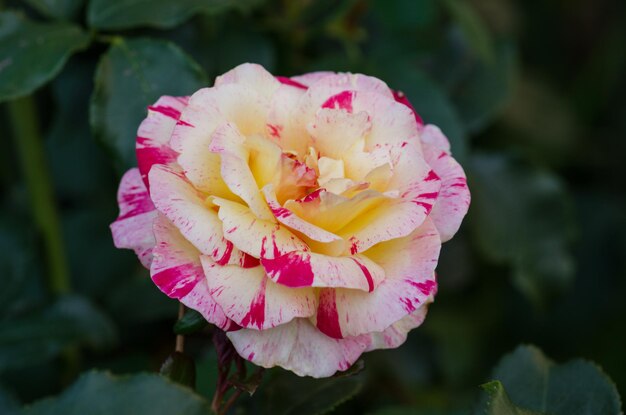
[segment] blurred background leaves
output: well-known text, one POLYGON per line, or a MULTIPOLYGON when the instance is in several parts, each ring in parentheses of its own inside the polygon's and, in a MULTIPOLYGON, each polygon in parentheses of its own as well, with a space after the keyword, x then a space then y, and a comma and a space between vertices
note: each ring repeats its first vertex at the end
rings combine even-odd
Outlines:
POLYGON ((97 395, 116 394, 117 402, 97 401, 105 409, 121 408, 132 413, 172 409, 161 399, 169 397, 190 413, 206 413, 217 375, 217 362, 210 340, 210 328, 193 321, 193 313, 177 329, 188 333, 185 353, 195 359, 195 393, 147 372, 157 372, 173 349, 177 305, 155 289, 131 252, 115 250, 107 227, 117 214, 115 195, 120 174, 134 163, 134 133, 148 106, 163 94, 189 94, 241 62, 258 62, 277 75, 294 75, 314 70, 354 71, 378 76, 407 96, 426 122, 439 125, 452 142, 452 150, 467 172, 473 196, 472 206, 460 233, 444 247, 438 269, 440 292, 423 327, 411 333, 406 344, 397 350, 375 352, 364 356, 366 370, 352 377, 323 380, 300 379, 280 369, 268 370, 257 393, 242 398, 233 413, 327 412, 393 414, 469 414, 489 402, 507 410, 564 413, 562 408, 534 405, 532 370, 553 375, 547 381, 590 403, 588 413, 614 413, 619 404, 615 387, 595 365, 577 360, 558 366, 533 347, 514 348, 521 343, 534 343, 558 363, 580 357, 600 364, 622 394, 626 388, 626 215, 626 85, 625 74, 626 4, 610 0, 555 2, 504 0, 239 0, 235 1, 157 0, 3 0, 0 9, 0 269, 0 412, 10 414, 46 396, 61 395, 28 408, 27 413, 60 413, 68 403, 87 404, 97 395), (22 159, 23 143, 13 127, 20 97, 31 102, 44 161, 36 168, 47 177, 56 208, 60 240, 67 257, 67 293, 52 289, 48 254, 51 243, 34 217, 32 188, 22 159), (570 375, 585 382, 571 383, 570 375))

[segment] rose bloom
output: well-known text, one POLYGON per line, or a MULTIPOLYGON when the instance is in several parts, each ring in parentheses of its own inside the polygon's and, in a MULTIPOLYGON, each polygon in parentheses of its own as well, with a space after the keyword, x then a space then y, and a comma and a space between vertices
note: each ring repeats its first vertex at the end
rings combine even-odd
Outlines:
POLYGON ((281 366, 302 376, 325 377, 349 368, 364 351, 397 347, 405 341, 408 332, 422 323, 437 290, 435 271, 442 242, 449 240, 457 230, 471 202, 463 168, 451 157, 449 141, 436 126, 424 124, 403 94, 392 91, 382 80, 360 74, 317 72, 289 78, 275 77, 257 64, 243 64, 217 78, 213 87, 201 89, 189 97, 164 96, 148 108, 148 116, 139 126, 136 143, 137 166, 123 175, 118 194, 120 215, 111 226, 116 247, 133 249, 161 291, 202 314, 207 321, 226 331, 237 352, 244 358, 263 367, 281 366))

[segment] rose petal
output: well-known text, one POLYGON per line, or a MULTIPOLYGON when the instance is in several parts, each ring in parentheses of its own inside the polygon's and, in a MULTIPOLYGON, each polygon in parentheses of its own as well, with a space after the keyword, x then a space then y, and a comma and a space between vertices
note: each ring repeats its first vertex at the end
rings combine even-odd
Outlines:
POLYGON ((404 105, 395 101, 392 96, 386 96, 379 93, 366 90, 347 89, 343 90, 335 87, 324 85, 324 78, 310 87, 298 102, 298 111, 293 115, 299 122, 305 125, 314 119, 319 110, 324 108, 339 109, 355 114, 362 112, 367 114, 371 123, 371 129, 365 141, 366 150, 374 149, 377 145, 394 144, 405 141, 412 137, 419 136, 418 126, 412 111, 404 105))
POLYGON ((186 306, 200 312, 207 321, 225 330, 233 328, 232 322, 224 313, 221 307, 210 296, 206 278, 200 260, 200 252, 183 237, 177 229, 163 216, 159 214, 154 225, 154 231, 157 243, 154 249, 154 258, 151 268, 151 277, 154 282, 168 297, 177 299, 186 306))
POLYGON ((170 148, 168 144, 174 128, 179 118, 181 113, 187 105, 188 97, 180 97, 162 96, 156 103, 148 107, 148 115, 142 122, 139 127, 137 134, 136 145, 136 154, 139 170, 147 188, 149 188, 148 178, 148 174, 153 164, 169 164, 175 162, 176 158, 178 154, 170 148))
POLYGON ((428 144, 448 153, 450 153, 450 143, 446 136, 442 132, 439 127, 429 124, 422 127, 420 131, 420 139, 422 143, 428 144))
POLYGON ((233 193, 245 201, 257 217, 264 220, 274 221, 274 218, 259 190, 258 186, 247 162, 249 158, 249 152, 245 145, 245 138, 239 131, 235 125, 231 123, 226 123, 216 129, 213 135, 213 139, 209 148, 213 152, 221 155, 221 174, 224 181, 233 193))
POLYGON ((397 348, 405 342, 410 331, 420 326, 425 319, 428 311, 428 303, 423 305, 415 311, 393 324, 382 332, 375 332, 370 334, 371 343, 366 351, 370 351, 378 349, 390 349, 397 348))
POLYGON ((227 84, 237 84, 256 91, 261 94, 268 97, 272 95, 273 93, 280 85, 279 81, 259 64, 245 63, 236 67, 222 75, 217 77, 215 82, 215 86, 219 86, 227 84))
POLYGON ((334 338, 359 335, 364 333, 381 332, 395 322, 416 310, 432 298, 437 286, 434 275, 441 245, 437 230, 431 220, 427 219, 423 226, 407 237, 384 242, 369 250, 366 254, 372 261, 380 265, 384 270, 386 277, 373 292, 369 293, 355 290, 335 289, 333 294, 320 295, 320 301, 316 318, 316 326, 326 334, 334 338))
POLYGON ((221 264, 238 264, 243 260, 244 253, 233 247, 231 242, 224 239, 221 224, 216 212, 206 206, 202 197, 184 177, 181 172, 173 170, 165 166, 155 165, 148 176, 151 184, 151 196, 157 209, 163 214, 179 229, 183 236, 203 254, 211 256, 221 264))
POLYGON ((323 78, 330 75, 335 75, 335 72, 325 71, 318 71, 316 72, 312 72, 301 75, 291 77, 291 79, 299 83, 309 87, 314 83, 323 78))
POLYGON ((403 93, 399 91, 393 91, 394 98, 397 102, 401 103, 409 108, 413 113, 416 121, 419 126, 420 124, 420 126, 424 124, 423 120, 419 114, 417 112, 404 93, 403 93))
POLYGON ((274 222, 265 221, 256 217, 249 208, 241 204, 221 199, 215 199, 214 203, 219 207, 218 217, 222 222, 222 227, 225 238, 233 243, 235 247, 244 252, 257 258, 274 258, 295 250, 308 250, 307 245, 285 227, 274 222))
POLYGON ((346 90, 368 92, 375 93, 390 99, 394 99, 393 93, 384 81, 377 78, 361 74, 343 73, 339 73, 326 76, 320 76, 318 80, 310 85, 310 87, 328 91, 327 99, 330 96, 346 90))
POLYGON ((317 300, 312 288, 288 288, 275 283, 266 276, 262 267, 245 268, 235 265, 219 266, 208 257, 202 256, 202 263, 211 295, 229 317, 242 327, 264 330, 286 323, 297 317, 308 317, 314 314, 317 304, 317 300))
POLYGON ((423 224, 427 217, 431 212, 439 194, 441 184, 439 178, 421 156, 421 152, 413 142, 404 142, 388 148, 392 165, 393 174, 388 183, 388 188, 400 191, 400 198, 382 204, 370 210, 337 232, 341 236, 352 243, 351 253, 362 252, 379 243, 393 239, 407 236, 423 224))
POLYGON ((354 221, 360 220, 360 216, 390 200, 387 196, 379 192, 371 190, 365 190, 351 198, 343 197, 327 191, 323 189, 310 195, 301 200, 296 201, 290 200, 285 203, 284 207, 306 221, 330 232, 335 233, 354 221))
POLYGON ((177 161, 183 169, 188 179, 200 190, 209 194, 233 200, 241 200, 232 193, 221 176, 221 157, 210 150, 213 133, 217 128, 230 120, 241 130, 248 134, 262 134, 265 130, 265 121, 267 110, 267 103, 255 92, 237 84, 228 84, 218 88, 207 88, 200 90, 191 96, 188 105, 181 115, 181 119, 174 129, 170 144, 180 155, 177 161))
POLYGON ((299 217, 289 210, 280 206, 276 198, 272 185, 267 185, 262 190, 266 200, 267 201, 272 212, 278 221, 316 241, 323 242, 330 242, 342 240, 342 238, 337 235, 327 231, 322 228, 312 224, 299 217))
POLYGON ((266 124, 266 136, 280 145, 283 151, 294 152, 297 154, 304 154, 307 150, 310 144, 310 138, 306 130, 306 124, 301 123, 297 117, 297 110, 298 104, 305 91, 305 90, 287 85, 281 85, 275 92, 270 100, 266 124))
POLYGON ((354 144, 368 133, 371 128, 370 116, 366 112, 350 113, 340 110, 324 108, 318 111, 313 121, 307 125, 307 129, 313 140, 313 144, 322 156, 337 159, 343 157, 354 144))
POLYGON ((290 287, 338 287, 351 288, 371 293, 385 278, 385 274, 381 267, 368 258, 362 255, 356 255, 348 257, 333 257, 317 253, 302 251, 295 251, 273 258, 262 258, 261 263, 270 278, 277 283, 290 287))
POLYGON ((370 341, 369 336, 362 336, 354 338, 337 340, 326 336, 318 330, 306 319, 298 319, 271 329, 261 331, 246 329, 228 333, 229 338, 240 355, 258 366, 269 368, 279 366, 291 371, 300 376, 311 376, 317 378, 329 377, 338 371, 347 370, 368 346, 370 341))
POLYGON ((424 155, 427 161, 441 180, 441 187, 435 204, 430 215, 438 229, 443 243, 450 240, 458 230, 469 208, 471 197, 467 183, 465 172, 458 162, 445 150, 445 143, 443 150, 441 147, 443 140, 441 139, 435 144, 423 143, 424 155))
POLYGON ((143 265, 149 269, 152 261, 152 252, 155 242, 152 226, 157 214, 141 176, 139 169, 134 168, 127 171, 122 178, 118 191, 117 199, 120 210, 119 217, 110 225, 115 247, 133 249, 143 265))

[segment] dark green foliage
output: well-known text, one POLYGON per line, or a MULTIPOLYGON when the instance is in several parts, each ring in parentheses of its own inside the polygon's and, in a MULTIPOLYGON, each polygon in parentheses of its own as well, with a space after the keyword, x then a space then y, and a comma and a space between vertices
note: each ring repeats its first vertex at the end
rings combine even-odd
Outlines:
POLYGON ((134 142, 138 125, 147 113, 147 106, 153 103, 162 95, 182 96, 191 94, 208 83, 201 68, 186 56, 184 52, 172 43, 147 39, 126 40, 122 38, 115 38, 109 50, 100 60, 95 77, 95 87, 91 103, 90 114, 91 126, 97 136, 116 158, 120 171, 124 171, 135 165, 134 142))
POLYGON ((196 385, 196 372, 194 360, 183 353, 176 351, 169 355, 162 365, 160 370, 160 374, 165 376, 173 381, 192 388, 196 385))
MULTIPOLYGON (((621 407, 620 398, 615 386, 597 365, 590 362, 578 359, 562 364, 556 364, 549 359, 538 349, 532 346, 520 346, 513 352, 502 359, 491 374, 492 378, 498 380, 482 386, 489 396, 484 405, 494 414, 506 413, 495 409, 498 405, 513 407, 511 403, 529 410, 556 415, 619 414, 621 407)), ((531 413, 519 409, 519 414, 531 413)))
POLYGON ((211 413, 207 402, 187 388, 177 385, 161 376, 150 374, 144 374, 122 377, 117 377, 107 373, 95 372, 89 372, 79 379, 59 397, 45 400, 26 408, 24 415, 44 415, 63 414, 68 415, 103 414, 134 415, 138 414, 167 415, 173 414, 188 415, 206 415, 211 413))
POLYGON ((456 237, 443 246, 438 271, 439 292, 426 320, 399 350, 368 353, 346 375, 320 380, 299 377, 280 369, 261 370, 238 361, 222 376, 232 384, 225 398, 242 393, 230 414, 320 414, 329 412, 385 415, 554 414, 617 414, 621 410, 618 391, 626 391, 626 215, 626 98, 626 54, 626 4, 609 0, 554 2, 510 0, 336 0, 296 1, 260 0, 0 0, 0 356, 0 414, 40 414, 208 414, 220 370, 211 338, 211 326, 193 309, 177 320, 177 303, 162 294, 131 252, 114 249, 108 225, 117 217, 115 196, 120 174, 136 165, 134 143, 137 128, 149 106, 161 95, 187 95, 212 84, 214 77, 243 62, 259 62, 276 75, 291 76, 314 70, 353 71, 377 76, 406 94, 426 123, 438 124, 451 141, 453 154, 466 170, 473 198, 470 212, 456 237), (15 98, 30 97, 46 160, 39 168, 50 177, 71 278, 68 296, 51 290, 45 238, 33 216, 34 211, 12 126, 15 98), (176 333, 185 335, 185 354, 173 353, 176 333), (538 345, 556 364, 535 347, 522 346, 495 363, 507 352, 528 341, 538 345))
POLYGON ((0 102, 26 95, 45 84, 60 72, 70 55, 78 50, 85 48, 89 42, 89 36, 77 26, 61 22, 44 24, 32 22, 24 18, 21 14, 14 12, 0 12, 0 102))

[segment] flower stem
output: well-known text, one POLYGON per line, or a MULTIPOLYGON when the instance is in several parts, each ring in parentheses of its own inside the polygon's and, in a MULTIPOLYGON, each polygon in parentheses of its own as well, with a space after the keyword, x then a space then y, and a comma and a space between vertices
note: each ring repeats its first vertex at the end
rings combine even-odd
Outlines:
MULTIPOLYGON (((43 143, 39 128, 36 104, 32 96, 26 96, 7 103, 8 114, 10 119, 15 145, 28 190, 30 195, 32 215, 44 241, 48 266, 47 281, 50 291, 56 296, 61 296, 69 293, 71 286, 65 250, 62 237, 60 222, 54 199, 52 186, 44 152, 43 143)), ((69 346, 62 352, 66 365, 62 383, 69 384, 79 371, 80 357, 77 347, 69 346)))
POLYGON ((237 353, 223 331, 216 329, 213 333, 213 341, 218 358, 218 376, 216 386, 216 390, 211 405, 212 412, 217 415, 225 415, 240 396, 242 394, 242 390, 236 387, 229 379, 232 363, 234 362, 236 366, 237 377, 243 380, 245 377, 245 365, 242 359, 237 353), (231 389, 235 389, 225 403, 224 398, 231 389))
MULTIPOLYGON (((181 353, 183 353, 184 349, 184 344, 185 336, 181 334, 177 334, 176 339, 175 351, 181 353)), ((178 320, 182 319, 185 313, 185 306, 181 303, 179 303, 178 320)))
POLYGON ((32 96, 27 96, 7 103, 8 111, 12 126, 13 136, 26 183, 30 194, 32 214, 37 225, 44 239, 48 265, 48 283, 52 292, 57 295, 67 294, 70 290, 70 279, 59 219, 54 200, 53 191, 45 158, 42 139, 39 129, 36 105, 32 96))

